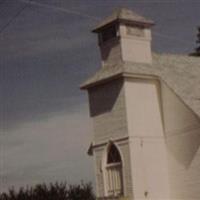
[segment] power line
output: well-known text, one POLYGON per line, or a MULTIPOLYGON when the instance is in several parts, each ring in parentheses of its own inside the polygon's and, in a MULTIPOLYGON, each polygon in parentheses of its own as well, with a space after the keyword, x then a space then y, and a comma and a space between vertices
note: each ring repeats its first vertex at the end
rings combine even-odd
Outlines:
MULTIPOLYGON (((64 8, 53 6, 36 2, 31 0, 32 1, 24 0, 17 0, 19 1, 26 4, 23 8, 19 10, 15 16, 6 24, 0 29, 0 34, 18 17, 27 6, 29 3, 29 5, 33 5, 49 9, 54 10, 60 12, 68 13, 78 15, 84 17, 86 17, 93 20, 98 21, 100 20, 100 18, 90 15, 82 13, 78 11, 64 8)), ((184 41, 175 37, 166 35, 158 32, 153 32, 153 34, 159 36, 157 37, 162 37, 172 41, 172 40, 183 44, 190 45, 192 44, 184 41)), ((5 0, 0 3, 0 4, 5 2, 7 0, 5 0)))
POLYGON ((189 45, 191 45, 191 43, 187 42, 183 41, 185 40, 179 39, 178 39, 175 37, 167 35, 157 32, 154 31, 153 34, 159 37, 161 37, 165 38, 169 40, 172 40, 178 42, 182 44, 189 45))
POLYGON ((36 2, 34 1, 22 0, 18 0, 18 1, 28 4, 37 6, 49 9, 53 9, 52 10, 63 12, 66 13, 70 14, 69 13, 77 15, 88 18, 93 20, 98 21, 101 19, 99 18, 94 16, 79 12, 79 11, 68 9, 54 6, 41 3, 36 2))
POLYGON ((23 6, 10 20, 0 29, 0 34, 14 21, 22 12, 24 10, 26 10, 24 9, 28 6, 27 5, 23 6))
MULTIPOLYGON (((39 6, 44 8, 51 9, 58 11, 65 12, 65 13, 69 13, 77 15, 84 17, 86 17, 99 22, 100 18, 90 15, 82 13, 78 11, 59 7, 47 5, 48 4, 44 4, 33 1, 23 0, 19 0, 20 2, 27 3, 33 5, 39 6)), ((176 37, 166 35, 161 33, 156 32, 152 33, 158 36, 158 37, 162 37, 172 41, 172 40, 180 43, 190 45, 191 43, 183 41, 183 40, 175 38, 176 37)))
MULTIPOLYGON (((19 1, 26 4, 23 8, 18 11, 20 12, 17 12, 17 14, 13 16, 11 20, 7 21, 9 22, 5 24, 0 30, 0 34, 17 18, 28 5, 32 5, 39 6, 44 8, 51 9, 62 12, 67 13, 75 14, 80 16, 89 18, 93 20, 97 21, 100 19, 91 15, 86 14, 73 10, 71 10, 59 7, 47 5, 48 4, 44 4, 33 1, 29 0, 31 1, 25 0, 17 0, 19 1)), ((0 4, 4 3, 7 0, 3 0, 0 4)))

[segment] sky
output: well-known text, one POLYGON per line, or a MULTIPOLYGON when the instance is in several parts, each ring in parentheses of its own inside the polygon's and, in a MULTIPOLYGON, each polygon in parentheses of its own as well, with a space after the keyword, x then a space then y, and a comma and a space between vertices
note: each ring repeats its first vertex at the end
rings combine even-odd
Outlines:
POLYGON ((12 186, 19 188, 20 186, 33 185, 44 182, 66 181, 70 183, 78 183, 82 180, 94 182, 93 159, 87 155, 87 150, 92 139, 93 129, 89 113, 87 93, 79 89, 79 85, 96 71, 101 65, 100 57, 96 35, 91 33, 91 29, 100 21, 111 13, 115 8, 126 7, 154 21, 156 25, 152 31, 153 37, 152 50, 161 53, 189 54, 195 47, 197 28, 200 24, 200 0, 194 0, 30 0, 0 0, 0 129, 0 191, 5 191, 12 186))

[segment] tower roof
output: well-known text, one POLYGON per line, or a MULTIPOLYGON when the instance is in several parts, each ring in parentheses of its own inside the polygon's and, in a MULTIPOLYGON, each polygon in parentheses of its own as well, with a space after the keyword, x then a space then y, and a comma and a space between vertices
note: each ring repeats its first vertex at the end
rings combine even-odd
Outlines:
POLYGON ((147 19, 144 17, 139 15, 131 10, 124 8, 119 8, 121 9, 116 9, 112 14, 97 25, 92 31, 93 32, 98 32, 106 26, 112 23, 117 21, 124 22, 131 24, 138 25, 146 27, 149 27, 155 24, 154 23, 152 20, 147 19))
POLYGON ((156 77, 160 80, 165 82, 183 101, 199 118, 200 116, 200 58, 198 57, 177 55, 153 54, 153 64, 135 63, 131 62, 119 63, 118 65, 108 66, 102 68, 92 77, 85 82, 81 87, 83 89, 87 89, 94 86, 113 79, 125 76, 137 76, 135 77, 141 76, 146 77, 151 76, 156 77))

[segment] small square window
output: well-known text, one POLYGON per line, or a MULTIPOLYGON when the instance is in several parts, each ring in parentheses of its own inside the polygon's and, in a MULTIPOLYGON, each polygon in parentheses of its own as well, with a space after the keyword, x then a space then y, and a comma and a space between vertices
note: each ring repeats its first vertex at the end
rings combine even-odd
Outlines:
POLYGON ((113 38, 116 38, 117 36, 117 29, 115 25, 108 27, 103 30, 100 34, 101 34, 101 42, 105 42, 113 38))

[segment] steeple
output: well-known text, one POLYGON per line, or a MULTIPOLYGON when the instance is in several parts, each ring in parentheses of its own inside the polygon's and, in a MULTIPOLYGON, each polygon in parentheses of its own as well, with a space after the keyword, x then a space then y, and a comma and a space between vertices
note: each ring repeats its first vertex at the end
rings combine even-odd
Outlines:
POLYGON ((138 15, 129 10, 123 8, 116 11, 109 17, 100 23, 93 31, 98 34, 99 44, 102 58, 103 66, 94 76, 82 85, 82 88, 88 90, 90 113, 93 123, 94 137, 88 153, 94 156, 95 164, 95 170, 97 199, 105 199, 109 200, 118 199, 127 199, 131 200, 140 199, 170 199, 170 189, 168 161, 169 155, 167 151, 166 140, 163 124, 163 108, 159 105, 165 101, 161 98, 164 94, 165 99, 168 103, 168 91, 164 92, 164 85, 157 79, 157 75, 151 72, 154 67, 144 63, 151 63, 151 29, 153 22, 138 15))
POLYGON ((122 9, 115 10, 112 15, 108 17, 95 27, 92 31, 93 32, 98 34, 98 42, 100 47, 101 55, 103 66, 111 64, 115 64, 121 62, 132 62, 147 63, 151 63, 152 59, 151 52, 151 28, 154 24, 153 21, 147 19, 137 14, 130 10, 124 8, 120 8, 122 9))

